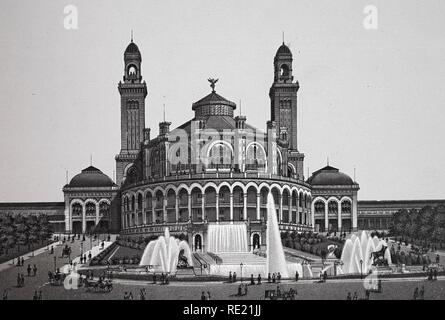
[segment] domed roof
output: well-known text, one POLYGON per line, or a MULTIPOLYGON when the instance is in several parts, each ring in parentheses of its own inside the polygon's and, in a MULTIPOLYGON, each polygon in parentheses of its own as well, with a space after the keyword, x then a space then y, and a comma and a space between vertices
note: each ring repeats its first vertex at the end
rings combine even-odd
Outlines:
POLYGON ((235 103, 230 101, 213 91, 209 94, 203 98, 196 102, 192 104, 192 110, 196 110, 196 107, 210 105, 226 105, 231 107, 236 108, 236 104, 235 103))
POLYGON ((140 55, 140 52, 138 47, 132 40, 131 42, 127 47, 125 51, 125 53, 135 54, 139 53, 140 55))
POLYGON ((353 185, 354 181, 347 175, 339 171, 339 169, 329 166, 329 165, 313 173, 311 177, 306 181, 312 185, 353 185))
POLYGON ((68 186, 71 187, 110 187, 115 186, 115 183, 106 175, 100 170, 92 166, 88 166, 90 167, 83 169, 80 174, 78 174, 72 178, 68 186))
POLYGON ((283 43, 278 49, 276 53, 276 55, 292 55, 292 54, 288 46, 287 46, 283 43))

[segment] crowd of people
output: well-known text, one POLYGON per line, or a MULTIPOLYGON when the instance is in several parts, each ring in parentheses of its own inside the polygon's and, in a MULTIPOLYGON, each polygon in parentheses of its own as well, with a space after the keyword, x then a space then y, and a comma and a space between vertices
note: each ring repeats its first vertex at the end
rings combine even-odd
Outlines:
POLYGON ((39 291, 34 291, 33 300, 43 300, 42 297, 42 292, 41 290, 39 291))
POLYGON ((428 276, 428 280, 431 281, 437 280, 438 272, 437 268, 429 268, 428 273, 427 271, 428 276))
MULTIPOLYGON (((160 278, 160 283, 164 285, 168 285, 170 280, 169 279, 169 275, 166 273, 167 274, 161 273, 160 278)), ((157 276, 155 272, 153 275, 153 284, 156 284, 157 282, 157 276)))

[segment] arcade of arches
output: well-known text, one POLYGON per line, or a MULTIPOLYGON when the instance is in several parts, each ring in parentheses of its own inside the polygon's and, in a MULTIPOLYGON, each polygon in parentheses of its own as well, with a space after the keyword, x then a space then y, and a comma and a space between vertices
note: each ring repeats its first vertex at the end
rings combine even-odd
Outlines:
POLYGON ((68 220, 69 230, 73 233, 79 234, 80 233, 87 233, 91 232, 95 229, 99 229, 106 232, 110 227, 110 208, 111 204, 109 199, 98 199, 100 200, 91 199, 83 200, 79 199, 75 199, 70 202, 69 215, 68 220))
POLYGON ((245 185, 239 182, 231 184, 224 182, 218 185, 211 182, 202 185, 195 182, 189 186, 184 184, 150 188, 139 190, 126 191, 122 197, 122 229, 144 225, 164 223, 191 222, 256 221, 265 221, 267 216, 267 196, 270 191, 274 196, 277 212, 277 218, 280 223, 298 224, 307 226, 311 225, 310 207, 311 201, 310 191, 300 186, 269 184, 263 183, 259 185, 252 183, 245 185))

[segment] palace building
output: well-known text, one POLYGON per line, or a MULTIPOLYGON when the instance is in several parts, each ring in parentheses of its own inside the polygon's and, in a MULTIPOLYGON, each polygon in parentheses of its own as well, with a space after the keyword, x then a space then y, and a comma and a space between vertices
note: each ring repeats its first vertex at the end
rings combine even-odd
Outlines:
POLYGON ((0 213, 49 214, 57 232, 82 233, 94 231, 118 232, 126 236, 137 237, 161 234, 168 225, 171 234, 186 234, 193 250, 206 250, 208 229, 213 226, 228 225, 241 226, 251 249, 264 247, 266 243, 266 200, 269 192, 273 193, 280 231, 343 231, 349 232, 359 229, 387 230, 392 214, 402 208, 419 208, 423 205, 441 203, 445 201, 358 201, 359 184, 346 174, 329 165, 316 171, 309 178, 303 175, 304 154, 298 149, 297 115, 299 82, 294 79, 292 51, 283 43, 276 52, 271 72, 270 115, 264 130, 252 126, 242 114, 235 116, 237 105, 217 92, 217 79, 209 79, 211 92, 191 104, 192 119, 173 129, 168 121, 161 122, 156 137, 145 125, 145 102, 148 93, 147 86, 142 76, 142 55, 138 47, 132 40, 125 50, 123 77, 118 86, 120 97, 121 149, 116 158, 116 182, 93 166, 86 168, 63 187, 64 203, 0 203, 0 213))

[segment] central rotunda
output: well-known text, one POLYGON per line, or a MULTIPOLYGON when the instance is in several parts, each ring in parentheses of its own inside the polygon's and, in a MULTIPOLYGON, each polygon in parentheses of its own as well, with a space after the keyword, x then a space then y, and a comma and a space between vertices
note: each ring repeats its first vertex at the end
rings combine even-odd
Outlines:
POLYGON ((292 53, 284 43, 277 50, 274 60, 274 80, 269 93, 271 104, 270 118, 264 131, 247 124, 245 115, 233 116, 237 105, 216 92, 217 79, 209 79, 212 92, 192 104, 194 118, 174 129, 170 129, 171 122, 160 122, 158 136, 150 138, 150 130, 145 128, 145 100, 147 89, 141 75, 141 54, 136 44, 131 41, 124 54, 124 78, 118 85, 121 96, 121 152, 116 156, 117 170, 117 180, 121 193, 121 226, 123 235, 136 237, 162 234, 167 226, 172 234, 186 234, 192 250, 233 251, 250 251, 264 248, 266 243, 267 196, 270 191, 275 199, 280 230, 297 231, 312 230, 310 185, 304 181, 303 170, 304 155, 297 150, 297 94, 299 87, 292 74, 292 53), (233 235, 226 245, 220 244, 214 249, 215 234, 226 232, 233 235))

